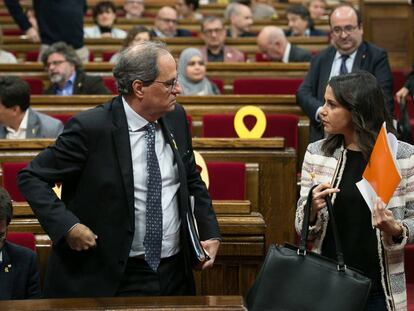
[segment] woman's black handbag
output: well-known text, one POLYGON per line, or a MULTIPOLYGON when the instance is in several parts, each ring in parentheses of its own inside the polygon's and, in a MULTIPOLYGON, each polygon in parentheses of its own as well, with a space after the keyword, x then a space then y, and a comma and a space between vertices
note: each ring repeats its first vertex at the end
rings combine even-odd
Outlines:
POLYGON ((339 239, 330 197, 326 197, 327 204, 336 247, 337 261, 329 259, 306 249, 306 244, 309 228, 309 222, 313 187, 310 191, 304 213, 304 218, 300 246, 298 247, 290 244, 270 246, 262 267, 253 286, 246 297, 247 306, 249 311, 281 310, 292 311, 322 311, 326 310, 345 311, 356 311, 364 309, 371 286, 371 280, 358 271, 346 266, 344 262, 342 249, 339 239))
POLYGON ((410 144, 413 144, 413 140, 411 128, 410 118, 408 112, 406 99, 402 98, 399 105, 400 111, 400 118, 398 121, 397 127, 398 139, 402 141, 406 142, 410 144))

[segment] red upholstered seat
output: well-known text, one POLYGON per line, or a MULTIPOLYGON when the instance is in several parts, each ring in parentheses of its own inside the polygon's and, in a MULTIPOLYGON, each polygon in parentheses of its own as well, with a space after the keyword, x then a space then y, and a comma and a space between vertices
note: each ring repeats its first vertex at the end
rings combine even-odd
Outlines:
POLYGON ((209 191, 212 199, 219 200, 245 200, 245 164, 237 162, 206 162, 209 174, 209 178, 210 182, 209 191))
POLYGON ((34 251, 36 251, 36 243, 34 234, 29 232, 10 232, 10 230, 7 234, 7 240, 11 242, 28 248, 34 251))
POLYGON ((29 62, 37 62, 38 60, 39 55, 39 51, 37 50, 33 50, 35 51, 30 51, 26 52, 26 58, 25 60, 29 62))
POLYGON ((210 81, 214 83, 218 88, 219 89, 221 94, 225 93, 224 92, 224 81, 221 79, 210 79, 210 81))
POLYGON ((407 292, 408 306, 407 310, 410 311, 414 311, 414 283, 407 283, 407 292))
POLYGON ((303 80, 303 78, 251 78, 253 79, 245 78, 240 78, 233 81, 233 94, 241 95, 246 94, 265 94, 263 95, 271 94, 276 95, 291 94, 295 94, 303 80))
MULTIPOLYGON (((294 115, 272 114, 266 115, 267 122, 267 126, 265 131, 263 137, 273 137, 277 136, 285 138, 285 143, 286 147, 292 147, 297 149, 298 143, 298 117, 294 115)), ((238 136, 234 128, 234 114, 225 115, 215 114, 213 115, 204 115, 202 119, 203 121, 203 137, 236 137, 238 136)), ((255 123, 255 119, 252 117, 246 117, 244 120, 247 128, 251 129, 255 123)))
POLYGON ((33 95, 39 95, 43 94, 43 82, 41 78, 25 77, 22 78, 29 84, 30 88, 30 94, 33 95))
POLYGON ((112 51, 104 51, 102 54, 102 60, 105 62, 109 62, 111 58, 116 52, 112 51))
POLYGON ((50 115, 54 118, 55 118, 61 121, 64 125, 68 122, 71 117, 72 119, 72 115, 68 114, 54 114, 50 115))
POLYGON ((407 79, 407 77, 410 71, 410 69, 394 69, 392 70, 393 82, 393 94, 394 94, 403 87, 407 79))
MULTIPOLYGON (((3 35, 6 36, 18 36, 23 35, 23 31, 21 29, 17 28, 11 28, 9 29, 5 28, 7 29, 2 29, 3 35)), ((2 12, 1 14, 0 12, 0 16, 3 16, 2 12)))
POLYGON ((115 77, 104 77, 102 78, 105 85, 112 94, 118 94, 116 82, 114 78, 115 77))
POLYGON ((405 271, 407 288, 408 302, 408 311, 414 311, 414 244, 409 244, 411 245, 406 245, 405 250, 405 271))
POLYGON ((17 201, 19 202, 26 201, 26 200, 21 193, 17 186, 16 180, 17 174, 20 170, 26 166, 28 164, 25 162, 4 162, 0 165, 2 166, 3 178, 3 184, 4 188, 8 191, 13 201, 17 201))

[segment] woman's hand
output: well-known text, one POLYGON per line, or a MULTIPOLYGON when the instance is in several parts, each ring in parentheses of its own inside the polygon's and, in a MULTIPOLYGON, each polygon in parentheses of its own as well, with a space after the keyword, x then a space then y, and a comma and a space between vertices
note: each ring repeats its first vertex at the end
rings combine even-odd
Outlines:
POLYGON ((384 207, 384 203, 379 199, 375 202, 375 206, 373 212, 373 225, 380 230, 389 235, 395 237, 399 237, 403 233, 403 229, 401 225, 397 222, 393 216, 392 212, 384 207))
POLYGON ((325 197, 334 193, 341 191, 337 188, 331 188, 330 184, 328 183, 322 183, 315 187, 312 192, 312 199, 311 210, 310 221, 313 222, 315 221, 317 213, 323 208, 326 207, 325 197))

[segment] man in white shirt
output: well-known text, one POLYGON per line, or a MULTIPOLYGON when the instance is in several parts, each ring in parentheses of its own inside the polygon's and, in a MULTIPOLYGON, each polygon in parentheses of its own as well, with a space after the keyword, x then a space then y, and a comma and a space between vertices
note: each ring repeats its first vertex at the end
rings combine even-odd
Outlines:
POLYGON ((44 114, 35 111, 30 108, 30 88, 27 82, 18 77, 12 76, 4 76, 0 78, 0 138, 5 139, 46 138, 55 138, 63 131, 63 125, 61 121, 44 114))

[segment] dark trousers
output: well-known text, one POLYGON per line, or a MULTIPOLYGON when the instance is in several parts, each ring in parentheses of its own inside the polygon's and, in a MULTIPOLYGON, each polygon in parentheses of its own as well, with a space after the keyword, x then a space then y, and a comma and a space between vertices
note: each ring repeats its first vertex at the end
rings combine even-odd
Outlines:
POLYGON ((144 259, 131 257, 128 261, 124 275, 117 292, 115 296, 175 296, 179 295, 182 296, 195 295, 195 287, 193 277, 191 273, 186 273, 186 270, 183 253, 181 252, 170 257, 162 259, 157 271, 153 271, 144 259))

